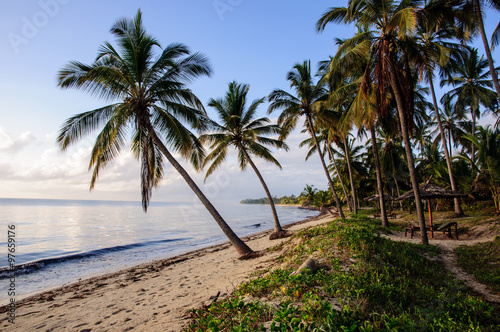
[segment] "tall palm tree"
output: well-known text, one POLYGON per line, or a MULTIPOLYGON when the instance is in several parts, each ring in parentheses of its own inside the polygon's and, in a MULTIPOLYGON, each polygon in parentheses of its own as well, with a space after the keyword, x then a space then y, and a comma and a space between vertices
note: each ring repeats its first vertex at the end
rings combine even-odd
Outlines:
MULTIPOLYGON (((345 40, 338 39, 337 44, 342 46, 338 53, 328 61, 322 62, 322 69, 324 73, 323 80, 327 80, 330 90, 329 104, 337 105, 337 109, 343 110, 338 126, 345 133, 350 132, 354 123, 359 129, 359 133, 363 136, 365 129, 369 129, 372 137, 372 144, 375 144, 375 128, 377 124, 377 111, 373 101, 374 97, 373 93, 367 95, 359 92, 362 76, 367 69, 369 58, 367 53, 363 59, 356 55, 356 45, 349 45, 345 47, 345 40)), ((383 185, 377 147, 376 145, 372 145, 373 158, 376 173, 377 189, 379 196, 379 203, 381 207, 381 220, 384 227, 389 226, 385 205, 383 190, 383 185)), ((350 179, 352 192, 354 192, 352 179, 350 179)), ((359 30, 358 34, 364 32, 359 30)))
POLYGON ((141 164, 141 188, 143 209, 146 211, 151 198, 153 187, 158 186, 164 174, 163 167, 165 157, 184 179, 210 213, 234 246, 241 258, 250 256, 253 252, 232 230, 170 151, 175 152, 188 159, 196 168, 200 167, 204 154, 202 147, 195 136, 182 122, 186 123, 196 128, 203 128, 204 109, 197 97, 186 87, 187 83, 200 76, 212 74, 206 57, 198 53, 191 54, 186 46, 179 44, 172 44, 163 49, 159 56, 155 56, 155 49, 162 50, 159 42, 145 31, 142 21, 142 14, 139 9, 134 19, 119 19, 110 29, 117 42, 117 48, 107 41, 100 47, 95 62, 89 65, 75 61, 71 62, 59 72, 59 87, 64 88, 73 88, 85 91, 108 100, 116 100, 113 104, 72 116, 64 124, 57 139, 60 148, 64 150, 98 128, 103 127, 96 139, 91 155, 89 169, 94 168, 89 189, 93 189, 100 171, 118 155, 126 143, 127 129, 132 131, 131 151, 141 164))
POLYGON ((409 171, 415 198, 418 221, 421 228, 422 244, 429 244, 425 227, 425 219, 422 207, 409 134, 414 108, 414 101, 413 96, 414 90, 413 79, 407 55, 400 42, 409 36, 416 28, 417 8, 412 1, 376 0, 350 0, 347 7, 335 7, 328 9, 318 21, 316 25, 317 31, 322 31, 328 23, 355 23, 364 31, 343 43, 350 48, 356 44, 356 53, 361 58, 365 57, 367 53, 371 56, 361 86, 361 91, 367 92, 372 86, 372 82, 375 82, 376 103, 380 106, 380 112, 384 115, 388 107, 386 97, 389 86, 397 106, 399 121, 408 163, 409 171))
MULTIPOLYGON (((485 10, 485 6, 488 5, 498 11, 500 11, 500 0, 465 0, 461 7, 462 11, 459 19, 463 30, 467 30, 474 35, 479 31, 484 47, 491 78, 496 91, 496 97, 499 102, 500 100, 500 85, 498 79, 497 69, 495 69, 494 63, 484 26, 483 17, 485 10)), ((493 44, 496 44, 498 36, 498 26, 493 35, 493 44)))
POLYGON ((224 98, 210 100, 209 105, 217 111, 221 122, 210 121, 213 133, 202 134, 199 141, 209 143, 212 152, 207 155, 204 164, 212 163, 207 171, 205 179, 221 165, 226 158, 228 148, 233 145, 238 151, 238 158, 240 167, 243 171, 249 163, 259 179, 269 200, 274 220, 274 232, 270 235, 270 239, 285 238, 287 234, 281 227, 272 196, 261 174, 250 156, 252 154, 276 165, 281 169, 280 163, 273 157, 271 152, 265 145, 288 150, 288 146, 283 141, 263 136, 270 134, 281 134, 282 130, 279 126, 269 124, 270 120, 266 117, 255 119, 257 108, 264 102, 264 98, 253 101, 247 108, 247 95, 250 87, 245 84, 239 84, 233 81, 228 86, 228 90, 224 98))
MULTIPOLYGON (((426 14, 436 10, 436 3, 438 4, 443 1, 431 1, 420 13, 416 34, 412 43, 408 43, 410 47, 414 46, 413 60, 414 60, 421 79, 427 81, 430 86, 430 91, 432 96, 433 106, 441 138, 447 164, 450 183, 453 190, 457 190, 453 174, 451 159, 442 122, 437 103, 437 99, 434 86, 434 72, 437 65, 443 67, 449 59, 450 52, 458 46, 449 42, 455 35, 455 29, 447 25, 444 20, 434 21, 426 18, 426 14)), ((458 198, 454 198, 455 215, 464 215, 458 198)))
MULTIPOLYGON (((480 105, 488 109, 497 104, 497 99, 495 93, 491 88, 493 88, 492 82, 489 78, 489 73, 487 70, 488 64, 486 60, 479 56, 477 49, 473 48, 456 54, 458 55, 446 68, 447 77, 441 81, 441 86, 450 85, 454 88, 443 95, 441 101, 443 104, 454 103, 454 111, 458 114, 463 115, 466 109, 470 107, 472 124, 471 135, 475 134, 476 120, 480 114, 480 105)), ((471 143, 471 161, 475 163, 475 145, 471 143)))
POLYGON ((321 84, 314 84, 312 79, 310 61, 305 61, 301 64, 297 63, 287 75, 287 80, 290 82, 291 88, 295 90, 296 96, 280 89, 273 90, 268 97, 270 104, 268 111, 269 114, 277 110, 283 110, 278 118, 278 125, 282 126, 284 130, 282 137, 285 137, 295 128, 300 116, 305 115, 305 120, 304 125, 313 139, 315 144, 326 176, 333 195, 341 218, 345 218, 340 201, 336 192, 330 175, 322 154, 316 135, 315 123, 328 125, 331 121, 331 112, 323 107, 322 102, 327 98, 327 92, 321 84))

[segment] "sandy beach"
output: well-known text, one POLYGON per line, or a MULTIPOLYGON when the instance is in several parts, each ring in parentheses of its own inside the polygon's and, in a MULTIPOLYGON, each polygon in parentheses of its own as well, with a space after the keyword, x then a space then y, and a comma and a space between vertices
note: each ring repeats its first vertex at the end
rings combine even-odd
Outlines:
MULTIPOLYGON (((23 299, 17 302, 15 325, 8 322, 7 307, 0 308, 0 330, 11 331, 130 331, 180 331, 189 321, 186 316, 188 310, 206 304, 210 304, 217 295, 224 297, 233 291, 238 284, 248 279, 253 271, 273 264, 279 252, 266 252, 260 257, 248 260, 239 260, 237 253, 228 242, 226 243, 195 251, 168 259, 138 266, 111 274, 82 281, 23 299)), ((263 251, 280 243, 286 239, 269 241, 268 236, 270 230, 244 238, 254 251, 263 251)), ((319 216, 288 225, 287 229, 292 232, 331 221, 335 217, 330 214, 324 214, 319 216)))

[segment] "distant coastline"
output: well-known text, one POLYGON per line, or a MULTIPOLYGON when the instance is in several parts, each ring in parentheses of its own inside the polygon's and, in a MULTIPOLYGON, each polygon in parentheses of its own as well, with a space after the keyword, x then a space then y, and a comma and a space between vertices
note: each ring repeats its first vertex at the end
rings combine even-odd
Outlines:
MULTIPOLYGON (((299 202, 299 197, 292 194, 291 196, 273 197, 273 201, 275 205, 288 206, 298 206, 296 207, 302 206, 300 200, 299 202)), ((262 198, 255 198, 257 199, 250 198, 244 199, 240 201, 240 204, 270 204, 269 200, 266 196, 262 198)))

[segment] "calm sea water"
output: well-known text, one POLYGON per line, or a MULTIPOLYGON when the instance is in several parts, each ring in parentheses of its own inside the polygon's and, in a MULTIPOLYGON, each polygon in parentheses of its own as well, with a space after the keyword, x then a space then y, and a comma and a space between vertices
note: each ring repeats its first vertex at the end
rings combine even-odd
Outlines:
MULTIPOLYGON (((170 257, 199 248, 227 241, 219 227, 201 204, 171 203, 152 203, 147 214, 143 212, 140 203, 134 202, 49 200, 27 199, 0 199, 0 242, 0 303, 5 303, 8 298, 8 280, 12 273, 8 268, 7 254, 8 226, 15 225, 16 253, 16 292, 18 296, 40 291, 84 278, 114 271, 142 263, 170 257)), ((228 223, 239 236, 243 236, 269 229, 274 226, 270 207, 266 205, 225 204, 216 207, 228 223)), ((292 207, 279 207, 277 211, 283 225, 314 216, 316 212, 292 207)))

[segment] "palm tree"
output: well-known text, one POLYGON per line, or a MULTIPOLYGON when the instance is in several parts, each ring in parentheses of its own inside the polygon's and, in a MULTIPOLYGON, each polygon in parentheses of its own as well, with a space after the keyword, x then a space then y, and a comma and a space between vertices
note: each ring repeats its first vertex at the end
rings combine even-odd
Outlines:
POLYGON ((313 139, 315 144, 326 176, 333 195, 341 218, 345 218, 342 207, 323 157, 316 135, 315 122, 326 125, 331 122, 331 113, 329 110, 322 108, 322 102, 327 96, 327 91, 319 84, 314 84, 312 78, 310 65, 310 61, 305 61, 301 64, 297 63, 287 75, 287 80, 290 81, 291 88, 295 90, 296 96, 280 89, 273 90, 269 96, 270 105, 268 109, 269 114, 277 110, 283 110, 278 118, 278 125, 282 126, 284 131, 281 138, 286 137, 295 127, 300 116, 305 115, 305 120, 304 125, 313 139))
MULTIPOLYGON (((342 46, 338 53, 328 61, 322 62, 322 67, 324 73, 323 80, 327 80, 330 90, 329 104, 337 105, 337 109, 344 110, 338 126, 344 132, 350 132, 354 123, 359 129, 359 133, 363 136, 365 129, 369 129, 372 137, 372 148, 376 173, 377 189, 379 196, 379 203, 381 207, 381 220, 384 227, 389 227, 385 205, 383 191, 383 186, 377 147, 375 144, 375 127, 377 123, 377 111, 373 105, 374 94, 365 95, 359 92, 362 77, 367 68, 369 59, 367 53, 363 59, 356 55, 356 45, 349 45, 345 47, 345 41, 338 39, 337 44, 342 46)), ((354 192, 353 182, 350 178, 352 192, 354 192)))
MULTIPOLYGON (((477 49, 473 48, 459 53, 457 57, 449 64, 445 70, 448 76, 441 81, 441 88, 445 85, 450 85, 454 88, 443 95, 441 101, 443 104, 454 103, 454 112, 462 116, 466 109, 470 107, 472 124, 471 134, 474 135, 476 127, 476 120, 480 114, 480 106, 482 105, 486 108, 490 108, 497 104, 495 92, 490 88, 494 88, 492 82, 488 77, 490 76, 486 70, 488 66, 487 61, 479 57, 477 49)), ((471 143, 471 161, 475 163, 475 146, 471 143)))
POLYGON ((204 164, 212 163, 207 171, 205 179, 215 171, 226 159, 228 147, 233 146, 238 150, 238 159, 242 171, 250 164, 260 181, 269 200, 274 220, 274 232, 270 235, 270 239, 284 238, 288 235, 281 227, 272 196, 262 176, 250 156, 252 154, 276 165, 281 169, 280 163, 272 156, 271 152, 265 145, 288 150, 288 146, 282 141, 263 136, 269 134, 281 134, 281 127, 274 125, 267 124, 271 121, 266 117, 255 119, 257 108, 264 102, 264 98, 253 101, 247 108, 247 95, 250 87, 245 84, 239 84, 234 81, 228 84, 229 88, 224 98, 210 100, 209 106, 215 108, 222 122, 209 121, 214 132, 209 134, 204 134, 200 137, 200 141, 210 143, 210 148, 212 152, 207 155, 204 164))
MULTIPOLYGON (((496 97, 499 102, 500 100, 500 85, 498 81, 498 76, 497 69, 495 69, 494 64, 484 26, 483 18, 484 8, 487 4, 495 9, 500 11, 500 0, 466 0, 462 5, 462 12, 459 18, 463 30, 469 30, 473 35, 477 33, 478 29, 481 36, 484 47, 490 74, 496 91, 496 97)), ((498 31, 499 27, 498 26, 493 34, 493 46, 498 42, 498 31)))
POLYGON ((466 139, 470 140, 478 149, 478 160, 481 172, 480 175, 485 179, 489 186, 494 200, 494 204, 497 211, 500 211, 500 130, 498 129, 494 130, 489 126, 485 128, 479 125, 478 131, 478 135, 467 135, 466 139))
MULTIPOLYGON (((328 129, 322 128, 317 135, 317 139, 320 144, 321 142, 323 146, 322 149, 324 155, 327 152, 332 165, 334 166, 333 169, 340 183, 345 197, 348 205, 349 211, 352 212, 352 208, 346 188, 345 184, 341 175, 338 169, 337 164, 333 150, 331 145, 335 137, 333 137, 332 132, 328 129)), ((305 159, 306 161, 317 151, 316 146, 314 141, 312 137, 304 140, 299 144, 299 148, 308 145, 309 149, 305 159)))
MULTIPOLYGON (((446 26, 446 22, 442 20, 435 22, 429 19, 425 19, 425 15, 436 10, 436 5, 443 1, 431 1, 420 14, 421 16, 418 22, 418 29, 413 43, 408 46, 415 46, 415 50, 413 58, 415 62, 421 78, 429 82, 435 114, 441 138, 447 164, 450 183, 453 190, 457 190, 453 174, 451 159, 441 118, 437 101, 434 85, 434 72, 436 65, 443 67, 449 59, 449 55, 452 50, 459 46, 449 42, 455 35, 455 30, 451 27, 446 26)), ((464 215, 458 198, 454 198, 455 215, 464 215)))
POLYGON ((306 183, 306 185, 304 189, 301 193, 299 197, 301 199, 303 207, 304 206, 309 206, 314 202, 314 198, 317 191, 318 191, 314 186, 308 185, 306 183))
POLYGON ((335 7, 328 9, 318 21, 316 25, 317 31, 323 31, 326 25, 330 23, 355 23, 363 32, 344 42, 345 47, 351 48, 355 45, 357 55, 362 59, 368 53, 370 57, 360 90, 366 94, 375 83, 374 91, 376 96, 376 102, 382 114, 386 112, 388 107, 386 96, 389 86, 397 106, 399 121, 405 149, 412 186, 414 192, 419 225, 420 224, 423 244, 428 244, 427 234, 425 230, 425 219, 422 207, 409 134, 409 121, 412 117, 414 110, 414 89, 412 73, 407 55, 399 43, 410 35, 416 29, 417 8, 412 1, 376 0, 350 0, 347 7, 335 7))
POLYGON ((462 115, 453 111, 453 105, 449 102, 445 104, 441 115, 440 113, 440 117, 442 117, 442 123, 445 133, 448 138, 449 150, 450 158, 453 158, 453 147, 457 148, 460 145, 466 146, 463 136, 467 133, 464 130, 465 127, 469 126, 469 121, 464 121, 463 114, 462 115))
POLYGON ((155 49, 161 49, 159 42, 145 31, 142 21, 142 14, 139 9, 134 19, 120 19, 112 26, 111 32, 117 39, 117 48, 107 41, 100 47, 95 62, 89 65, 74 61, 70 63, 59 72, 59 87, 64 88, 74 88, 89 92, 106 100, 117 100, 112 104, 72 116, 62 126, 57 141, 62 151, 100 127, 103 127, 96 139, 91 155, 89 169, 94 168, 89 189, 93 189, 100 171, 116 157, 125 145, 127 130, 132 130, 131 150, 141 164, 141 182, 142 204, 145 213, 150 201, 153 187, 158 186, 164 174, 163 170, 164 158, 177 170, 214 218, 242 258, 251 256, 253 252, 232 230, 169 150, 173 151, 190 160, 196 169, 200 167, 204 154, 202 146, 192 132, 182 124, 184 122, 196 128, 203 128, 204 109, 197 97, 186 87, 187 83, 200 76, 212 74, 206 57, 198 53, 191 54, 186 46, 179 44, 172 44, 163 49, 159 56, 155 56, 155 49))
POLYGON ((307 185, 304 188, 304 189, 299 196, 300 201, 301 201, 303 206, 310 206, 314 201, 314 197, 317 191, 319 191, 313 186, 305 184, 307 185))

